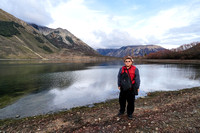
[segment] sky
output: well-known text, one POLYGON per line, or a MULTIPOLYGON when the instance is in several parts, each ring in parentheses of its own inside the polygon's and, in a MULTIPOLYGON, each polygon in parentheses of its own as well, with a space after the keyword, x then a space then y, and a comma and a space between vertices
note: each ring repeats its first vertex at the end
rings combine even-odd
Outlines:
POLYGON ((119 48, 123 46, 134 45, 150 45, 152 44, 161 46, 168 49, 175 48, 181 45, 193 42, 200 41, 200 0, 1 0, 0 4, 0 8, 17 17, 27 22, 34 23, 42 26, 46 26, 52 28, 61 28, 66 29, 86 43, 95 49, 100 48, 119 48))

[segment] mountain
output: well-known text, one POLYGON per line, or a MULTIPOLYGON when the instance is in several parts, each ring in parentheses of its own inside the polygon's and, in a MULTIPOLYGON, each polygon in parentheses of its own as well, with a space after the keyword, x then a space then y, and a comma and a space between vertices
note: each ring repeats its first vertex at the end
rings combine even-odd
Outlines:
POLYGON ((17 59, 25 58, 28 59, 45 59, 49 57, 49 55, 51 55, 58 52, 58 48, 57 48, 52 44, 42 35, 36 30, 34 28, 23 21, 0 9, 0 58, 17 59))
POLYGON ((127 55, 136 56, 144 56, 149 54, 152 53, 163 50, 165 50, 165 48, 155 45, 136 45, 134 46, 125 46, 118 49, 97 49, 97 53, 98 51, 101 55, 110 56, 119 57, 123 57, 127 55))
POLYGON ((196 45, 182 52, 182 56, 181 57, 185 59, 200 59, 200 42, 199 42, 197 43, 196 44, 196 45))
POLYGON ((177 48, 171 49, 173 51, 177 52, 186 50, 193 47, 200 42, 192 42, 194 43, 186 44, 182 45, 177 48))
POLYGON ((0 58, 3 59, 64 59, 77 56, 81 57, 82 56, 98 56, 98 53, 86 44, 66 30, 60 28, 58 29, 53 29, 47 28, 47 27, 42 30, 34 27, 21 20, 6 12, 0 9, 0 58), (45 31, 46 28, 46 33, 45 31))
POLYGON ((108 54, 117 50, 118 49, 97 49, 97 51, 99 54, 107 56, 108 54))
POLYGON ((188 49, 180 51, 176 51, 168 50, 161 51, 154 53, 152 53, 146 56, 147 59, 200 59, 200 43, 195 44, 193 47, 192 47, 188 49))
POLYGON ((73 52, 78 53, 80 55, 88 55, 92 56, 94 55, 98 55, 98 53, 93 49, 85 43, 68 31, 68 30, 60 28, 54 29, 49 28, 47 27, 41 26, 34 24, 29 24, 32 26, 36 29, 42 34, 45 35, 46 39, 50 42, 55 46, 60 49, 62 49, 64 48, 68 50, 68 54, 72 53, 73 52))

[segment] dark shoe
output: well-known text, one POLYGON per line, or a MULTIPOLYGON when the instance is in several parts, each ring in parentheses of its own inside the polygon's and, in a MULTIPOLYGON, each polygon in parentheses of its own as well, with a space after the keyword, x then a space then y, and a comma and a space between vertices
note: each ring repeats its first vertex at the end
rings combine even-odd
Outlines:
POLYGON ((133 119, 133 116, 132 115, 128 115, 128 119, 131 120, 133 119))
POLYGON ((124 114, 124 113, 119 112, 117 115, 118 116, 120 116, 124 114))

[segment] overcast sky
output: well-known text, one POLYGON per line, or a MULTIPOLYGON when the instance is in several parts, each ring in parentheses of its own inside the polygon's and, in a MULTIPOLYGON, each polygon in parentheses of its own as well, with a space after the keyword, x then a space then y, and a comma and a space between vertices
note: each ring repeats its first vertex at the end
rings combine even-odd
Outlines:
POLYGON ((58 27, 66 29, 89 45, 94 48, 118 48, 122 46, 133 45, 141 45, 155 44, 167 48, 174 48, 184 44, 196 41, 200 41, 200 0, 1 0, 0 4, 0 8, 27 22, 35 23, 39 25, 47 26, 51 28, 58 28, 58 27))

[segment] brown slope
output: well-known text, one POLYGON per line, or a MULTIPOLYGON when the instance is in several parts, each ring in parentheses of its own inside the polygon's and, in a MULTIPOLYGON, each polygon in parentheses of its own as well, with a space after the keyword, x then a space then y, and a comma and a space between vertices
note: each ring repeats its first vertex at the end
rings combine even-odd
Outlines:
POLYGON ((0 9, 0 58, 9 59, 46 59, 53 56, 51 56, 51 55, 58 52, 58 49, 53 45, 42 35, 36 30, 25 22, 0 9))
POLYGON ((153 59, 200 59, 200 43, 199 43, 194 46, 186 50, 182 51, 177 51, 179 52, 168 50, 166 50, 154 53, 149 54, 146 58, 153 59))
POLYGON ((200 43, 197 44, 189 49, 188 49, 184 51, 183 50, 183 54, 182 52, 183 56, 185 56, 185 58, 192 59, 200 59, 200 43))
POLYGON ((0 9, 0 59, 64 59, 73 57, 89 55, 92 56, 96 56, 99 54, 98 53, 86 44, 72 34, 66 30, 62 29, 52 29, 48 30, 49 34, 44 34, 25 22, 4 11, 0 9), (60 43, 59 39, 61 39, 60 43))
POLYGON ((48 40, 55 46, 61 50, 63 49, 67 49, 64 51, 68 51, 65 53, 73 53, 77 55, 87 55, 94 56, 99 55, 96 51, 81 40, 68 31, 68 30, 60 28, 54 29, 42 26, 39 26, 35 24, 31 24, 32 26, 38 30, 41 34, 45 35, 48 40))

